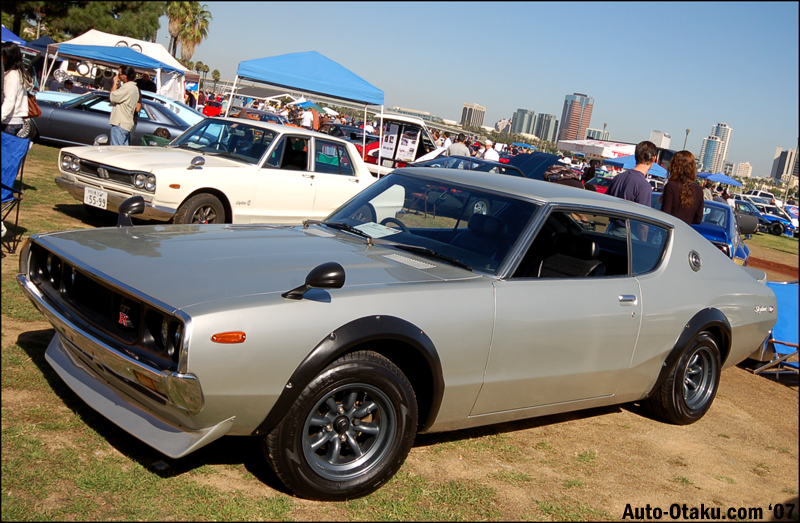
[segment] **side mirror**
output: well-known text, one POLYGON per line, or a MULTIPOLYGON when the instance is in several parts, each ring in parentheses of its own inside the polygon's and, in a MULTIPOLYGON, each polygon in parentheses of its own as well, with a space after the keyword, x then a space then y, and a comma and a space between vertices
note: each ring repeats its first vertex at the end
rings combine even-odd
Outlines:
POLYGON ((326 262, 316 267, 310 271, 306 277, 305 284, 286 292, 281 295, 284 298, 295 300, 301 300, 305 293, 312 288, 329 289, 339 289, 344 285, 345 279, 345 273, 344 269, 339 263, 333 262, 326 262))
POLYGON ((95 137, 93 145, 95 146, 104 145, 108 143, 109 139, 108 135, 104 134, 101 134, 95 137))
POLYGON ((200 169, 204 166, 205 162, 205 159, 201 156, 197 156, 197 157, 192 158, 190 167, 187 168, 187 170, 200 169))
POLYGON ((145 201, 143 197, 139 195, 126 199, 119 207, 119 212, 117 226, 118 228, 125 227, 132 227, 133 225, 131 218, 131 215, 138 215, 143 213, 145 208, 145 201))

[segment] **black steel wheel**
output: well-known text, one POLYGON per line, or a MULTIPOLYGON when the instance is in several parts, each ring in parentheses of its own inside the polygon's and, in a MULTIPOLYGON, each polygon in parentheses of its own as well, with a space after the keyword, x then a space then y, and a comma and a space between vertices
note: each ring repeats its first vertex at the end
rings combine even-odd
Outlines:
POLYGON ((346 355, 331 364, 309 383, 279 425, 264 438, 264 450, 269 464, 284 483, 298 496, 311 499, 334 501, 351 499, 369 494, 386 482, 398 471, 413 444, 417 423, 417 404, 413 389, 405 375, 389 360, 373 352, 363 351, 346 355))
POLYGON ((774 235, 781 236, 784 232, 784 227, 782 223, 778 222, 774 222, 770 227, 770 233, 774 235))
POLYGON ((654 414, 674 424, 684 425, 696 422, 707 412, 714 400, 719 384, 721 368, 721 355, 715 338, 707 332, 703 331, 691 342, 661 387, 647 400, 646 405, 654 414))
POLYGON ((178 209, 173 218, 173 223, 180 224, 194 224, 225 223, 225 213, 223 205, 218 198, 210 194, 202 193, 194 196, 185 201, 178 209))

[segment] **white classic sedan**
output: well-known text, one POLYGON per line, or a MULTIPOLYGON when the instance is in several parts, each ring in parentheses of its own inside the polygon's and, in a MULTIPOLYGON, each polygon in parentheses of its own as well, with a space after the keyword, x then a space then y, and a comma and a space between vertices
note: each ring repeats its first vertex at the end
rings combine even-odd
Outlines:
POLYGON ((145 201, 144 219, 182 223, 301 223, 304 219, 323 218, 375 181, 353 145, 341 139, 297 128, 248 120, 225 118, 209 118, 192 127, 165 147, 107 146, 68 147, 60 150, 58 185, 84 204, 90 215, 102 214, 104 210, 118 212, 120 203, 139 194, 145 201))

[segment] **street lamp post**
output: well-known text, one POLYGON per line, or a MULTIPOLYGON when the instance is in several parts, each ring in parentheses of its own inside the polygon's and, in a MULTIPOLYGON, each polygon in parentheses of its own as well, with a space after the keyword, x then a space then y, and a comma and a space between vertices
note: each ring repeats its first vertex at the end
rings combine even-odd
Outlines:
POLYGON ((686 150, 686 146, 688 139, 688 135, 690 131, 690 130, 688 127, 686 130, 686 135, 683 150, 686 150))
POLYGON ((603 126, 603 137, 602 137, 605 141, 606 137, 606 131, 607 123, 604 123, 603 126))

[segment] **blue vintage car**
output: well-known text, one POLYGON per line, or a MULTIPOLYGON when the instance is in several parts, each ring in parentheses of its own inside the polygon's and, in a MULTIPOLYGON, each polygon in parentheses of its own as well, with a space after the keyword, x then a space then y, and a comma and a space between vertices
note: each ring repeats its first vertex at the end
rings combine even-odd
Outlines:
MULTIPOLYGON (((700 224, 691 225, 694 229, 716 246, 738 265, 746 266, 750 253, 750 249, 743 240, 738 221, 731 207, 724 203, 709 200, 705 200, 703 220, 700 224)), ((661 209, 661 199, 662 193, 652 193, 652 208, 661 209)))

